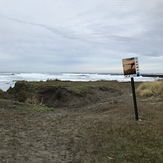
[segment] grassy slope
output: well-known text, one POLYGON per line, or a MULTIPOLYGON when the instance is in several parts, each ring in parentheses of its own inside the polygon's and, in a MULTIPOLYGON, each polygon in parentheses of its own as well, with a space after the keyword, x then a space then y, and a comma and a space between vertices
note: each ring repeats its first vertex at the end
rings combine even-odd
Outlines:
MULTIPOLYGON (((142 121, 136 122, 133 117, 133 112, 131 112, 132 107, 130 108, 128 104, 122 103, 116 103, 107 107, 102 111, 99 109, 95 111, 93 110, 76 112, 53 109, 56 111, 48 113, 40 110, 49 111, 48 107, 39 106, 35 106, 14 101, 1 99, 0 102, 0 108, 3 108, 7 110, 18 110, 17 114, 20 114, 21 110, 28 110, 34 109, 36 114, 35 121, 37 121, 37 111, 40 116, 40 111, 46 118, 42 119, 38 119, 39 124, 44 124, 44 126, 49 133, 46 138, 47 142, 53 144, 59 138, 54 136, 52 138, 54 142, 49 141, 51 133, 61 133, 60 138, 61 144, 58 146, 65 146, 69 154, 64 151, 63 158, 65 162, 86 162, 130 162, 134 163, 157 162, 163 162, 163 127, 162 110, 163 106, 162 102, 153 98, 152 100, 145 97, 146 98, 138 98, 138 103, 140 114, 142 121), (53 131, 54 126, 49 122, 50 118, 56 121, 55 125, 59 126, 53 131), (67 158, 70 154, 71 158, 67 158), (58 117, 56 114, 57 111, 58 117)), ((69 83, 67 87, 78 92, 85 91, 90 87, 100 87, 109 84, 105 82, 98 82, 94 83, 86 83, 88 84, 78 83, 69 83)), ((127 89, 128 84, 122 83, 110 82, 109 86, 119 89, 127 89)), ((40 130, 37 124, 34 123, 30 128, 38 128, 38 134, 40 130)), ((4 121, 0 121, 1 133, 5 119, 1 117, 4 121)), ((40 138, 44 143, 43 137, 46 137, 40 133, 40 138)), ((15 118, 11 119, 12 124, 16 123, 15 118)), ((49 145, 46 150, 49 153, 51 153, 49 145)), ((44 159, 48 158, 47 155, 42 154, 44 159)), ((21 162, 17 156, 16 158, 17 162, 21 162)), ((39 144, 33 146, 32 151, 39 144)), ((0 115, 5 114, 4 109, 0 115)), ((53 149, 55 153, 56 144, 53 149)), ((53 162, 55 160, 49 160, 49 162, 53 162)), ((35 139, 38 136, 36 132, 35 139)), ((15 127, 15 132, 18 132, 15 127)), ((29 159, 32 158, 29 154, 29 159)), ((59 84, 66 84, 58 82, 59 84)), ((40 153, 42 149, 40 148, 40 153)), ((34 139, 34 143, 36 143, 34 139)))

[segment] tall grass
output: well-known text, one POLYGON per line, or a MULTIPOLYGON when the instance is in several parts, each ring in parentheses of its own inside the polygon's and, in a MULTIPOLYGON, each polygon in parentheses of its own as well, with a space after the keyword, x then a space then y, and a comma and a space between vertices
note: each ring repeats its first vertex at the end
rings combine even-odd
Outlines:
POLYGON ((163 97, 163 79, 162 81, 158 81, 145 83, 140 84, 137 89, 137 94, 142 97, 149 97, 153 96, 158 97, 163 97))

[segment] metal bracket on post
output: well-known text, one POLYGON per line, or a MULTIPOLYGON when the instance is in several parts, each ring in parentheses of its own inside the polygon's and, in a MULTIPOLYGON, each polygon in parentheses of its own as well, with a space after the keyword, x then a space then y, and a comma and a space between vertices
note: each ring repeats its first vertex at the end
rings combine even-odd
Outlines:
POLYGON ((135 114, 135 118, 138 122, 139 118, 138 113, 137 103, 135 89, 134 79, 135 78, 131 77, 131 82, 132 88, 133 98, 134 106, 135 114))

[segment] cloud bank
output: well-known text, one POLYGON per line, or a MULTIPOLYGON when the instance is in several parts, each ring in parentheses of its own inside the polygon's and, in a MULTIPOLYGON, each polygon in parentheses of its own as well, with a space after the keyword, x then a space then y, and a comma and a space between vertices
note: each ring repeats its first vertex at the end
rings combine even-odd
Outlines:
POLYGON ((163 9, 163 0, 86 0, 45 0, 34 0, 36 1, 28 0, 0 0, 0 67, 1 71, 32 72, 122 72, 122 66, 121 59, 138 55, 141 73, 163 73, 163 45, 162 47, 163 39, 163 9))

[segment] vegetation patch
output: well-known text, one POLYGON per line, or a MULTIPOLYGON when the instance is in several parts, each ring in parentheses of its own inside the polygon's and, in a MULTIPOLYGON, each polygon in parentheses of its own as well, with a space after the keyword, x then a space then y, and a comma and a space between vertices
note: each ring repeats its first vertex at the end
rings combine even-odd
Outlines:
POLYGON ((163 97, 163 81, 154 81, 156 82, 152 82, 144 83, 140 84, 137 89, 137 94, 142 97, 153 97, 151 96, 156 97, 163 97))
MULTIPOLYGON (((135 121, 133 110, 133 106, 131 92, 131 82, 120 83, 104 81, 92 82, 64 82, 58 81, 36 82, 27 82, 23 81, 17 83, 15 87, 9 89, 7 93, 3 92, 1 94, 11 98, 6 99, 0 97, 0 146, 2 150, 0 150, 0 162, 15 162, 19 163, 26 162, 40 161, 47 162, 82 162, 105 163, 111 162, 124 163, 128 162, 135 163, 144 163, 163 162, 163 114, 162 110, 163 106, 162 100, 147 98, 138 98, 138 104, 141 121, 135 121), (60 107, 66 107, 61 109, 60 107)), ((137 89, 143 83, 135 83, 137 89)))
POLYGON ((53 80, 49 80, 45 82, 35 82, 19 81, 16 83, 14 88, 10 88, 7 92, 13 99, 17 101, 22 102, 38 105, 43 105, 49 107, 81 107, 99 102, 102 98, 107 98, 107 96, 117 96, 122 94, 121 91, 115 88, 111 87, 108 83, 102 81, 103 85, 99 82, 75 82, 65 81, 53 80))
POLYGON ((46 107, 47 106, 35 105, 27 104, 20 102, 15 101, 7 99, 0 99, 0 108, 11 109, 15 109, 28 110, 43 111, 50 111, 54 110, 54 109, 46 107))

